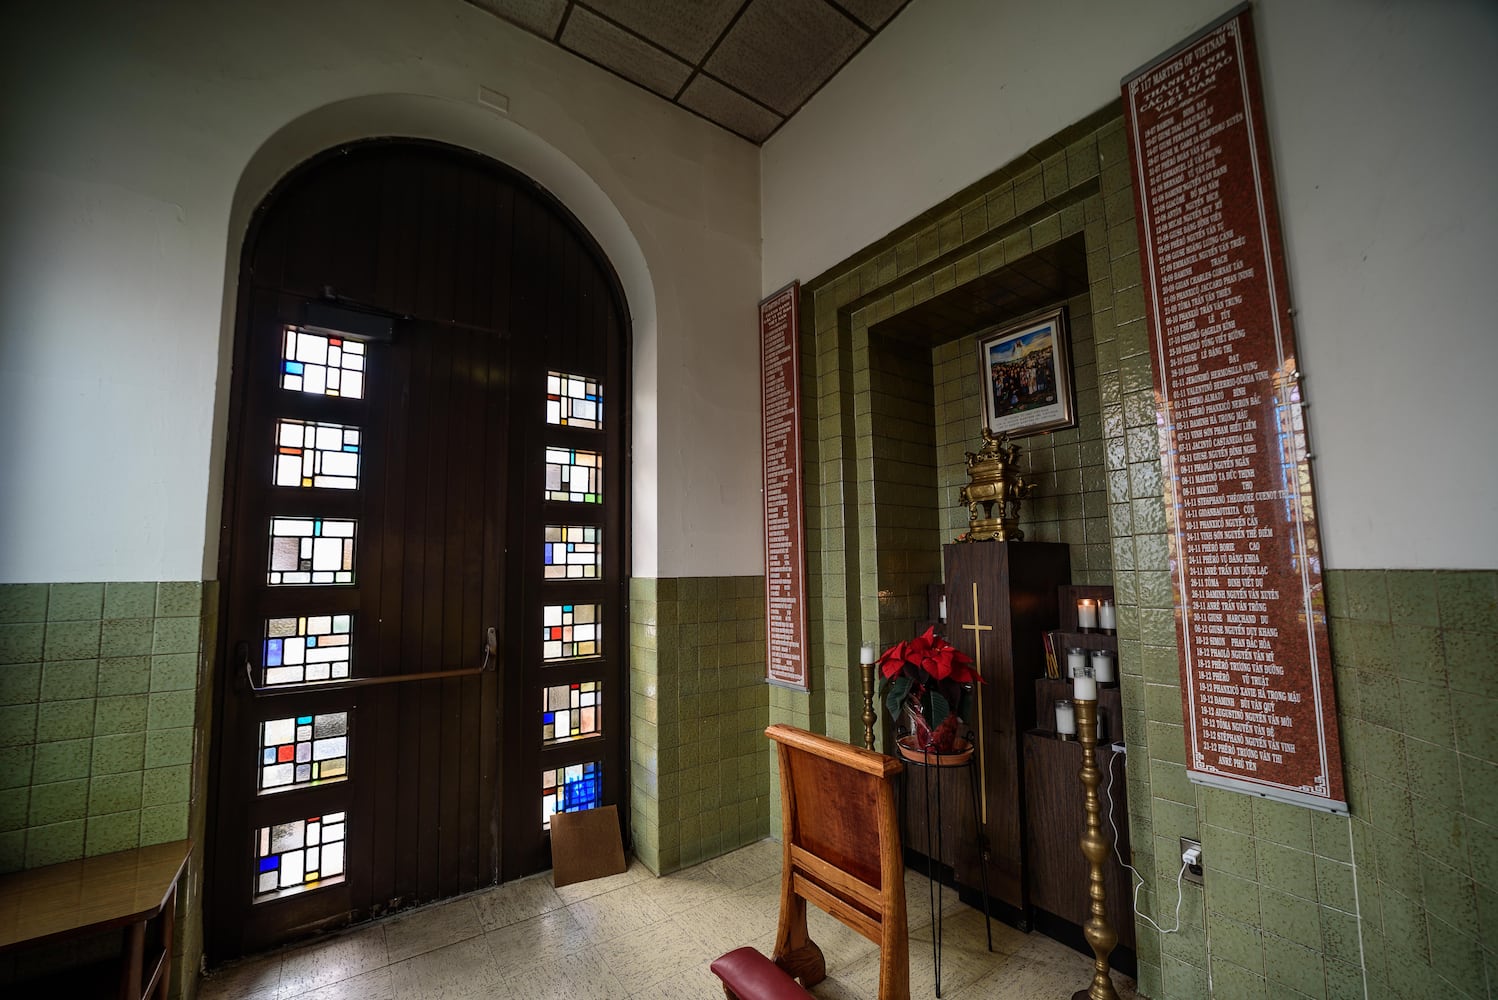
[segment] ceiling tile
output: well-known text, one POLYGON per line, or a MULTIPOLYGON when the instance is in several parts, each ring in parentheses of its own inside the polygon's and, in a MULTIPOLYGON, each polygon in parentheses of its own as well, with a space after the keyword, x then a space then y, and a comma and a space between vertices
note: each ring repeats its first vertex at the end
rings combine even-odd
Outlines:
POLYGON ((553 40, 567 5, 566 0, 467 0, 473 5, 493 13, 506 20, 553 40))
POLYGON ((743 0, 587 0, 586 6, 641 35, 693 64, 700 62, 743 4, 743 0))
POLYGON ((780 116, 735 92, 709 76, 699 74, 690 82, 678 103, 757 143, 763 142, 783 120, 780 116))
POLYGON ((564 28, 560 41, 563 46, 669 99, 673 98, 691 73, 691 67, 619 28, 582 7, 575 7, 564 28))
POLYGON ((876 31, 882 28, 887 21, 906 4, 909 0, 839 0, 839 5, 847 12, 860 21, 863 25, 876 31))
POLYGON ((869 34, 823 0, 753 0, 706 63, 705 68, 732 87, 789 116, 857 51, 869 34))

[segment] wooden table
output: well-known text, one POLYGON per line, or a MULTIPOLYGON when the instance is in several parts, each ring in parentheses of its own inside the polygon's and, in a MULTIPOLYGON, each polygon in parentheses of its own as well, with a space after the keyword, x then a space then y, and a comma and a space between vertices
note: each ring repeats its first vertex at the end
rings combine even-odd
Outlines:
POLYGON ((153 994, 160 1000, 167 1000, 177 884, 194 844, 188 839, 69 862, 0 876, 0 954, 52 942, 60 942, 115 928, 125 928, 124 951, 118 976, 118 996, 125 1000, 136 1000, 153 994), (145 952, 147 923, 160 916, 160 948, 147 969, 145 952))

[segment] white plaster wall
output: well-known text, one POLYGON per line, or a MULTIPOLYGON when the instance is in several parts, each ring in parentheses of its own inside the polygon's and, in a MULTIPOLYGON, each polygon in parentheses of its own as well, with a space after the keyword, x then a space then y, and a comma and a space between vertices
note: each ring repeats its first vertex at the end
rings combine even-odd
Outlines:
POLYGON ((360 108, 372 133, 415 134, 410 108, 431 108, 422 133, 514 153, 590 226, 606 247, 634 248, 618 265, 636 322, 633 571, 646 577, 761 572, 758 518, 758 444, 757 344, 754 323, 759 266, 757 153, 746 143, 457 0, 271 0, 248 4, 172 0, 129 4, 37 2, 9 8, 0 50, 0 325, 0 581, 194 579, 215 574, 228 321, 246 211, 298 144, 287 140, 289 123, 316 120, 327 135, 357 136, 359 116, 317 117, 328 106, 360 108), (481 84, 510 97, 508 118, 476 108, 481 84))
MULTIPOLYGON (((1498 88, 1498 7, 1486 0, 1375 4, 1366 0, 1258 0, 1254 9, 1300 346, 1307 379, 1326 563, 1335 568, 1498 568, 1498 329, 1489 300, 1491 248, 1498 242, 1498 202, 1491 179, 1498 148, 1489 105, 1498 88)), ((763 292, 813 277, 1056 132, 1118 98, 1120 78, 1231 8, 1227 0, 1162 0, 1127 4, 1104 0, 916 0, 762 149, 763 292)))

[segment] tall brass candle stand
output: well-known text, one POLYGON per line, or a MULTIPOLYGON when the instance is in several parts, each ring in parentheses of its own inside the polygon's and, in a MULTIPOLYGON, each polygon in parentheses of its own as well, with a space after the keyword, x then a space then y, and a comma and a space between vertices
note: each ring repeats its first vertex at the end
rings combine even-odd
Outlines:
POLYGON ((1117 943, 1117 933, 1107 921, 1105 906, 1106 893, 1103 877, 1103 866, 1108 854, 1108 846, 1102 834, 1101 807, 1098 791, 1101 779, 1096 752, 1098 740, 1096 699, 1086 700, 1074 698, 1078 736, 1083 753, 1080 777, 1085 789, 1086 828, 1080 842, 1082 851, 1089 863, 1090 915, 1084 926, 1085 937, 1095 953, 1095 970, 1091 986, 1074 994, 1072 1000, 1119 1000, 1110 976, 1109 956, 1117 943))
POLYGON ((864 744, 865 748, 872 751, 875 747, 874 725, 877 718, 873 706, 874 679, 874 666, 873 662, 861 663, 864 708, 862 718, 864 725, 864 744))

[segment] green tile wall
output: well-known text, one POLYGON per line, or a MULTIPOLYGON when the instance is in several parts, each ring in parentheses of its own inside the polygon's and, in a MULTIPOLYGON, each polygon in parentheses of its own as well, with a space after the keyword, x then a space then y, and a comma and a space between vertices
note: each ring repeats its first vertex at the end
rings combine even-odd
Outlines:
POLYGON ((770 716, 766 681, 764 577, 754 577, 634 578, 631 582, 631 820, 635 853, 657 874, 674 871, 765 837, 770 831, 771 755, 763 732, 770 716))
MULTIPOLYGON (((1020 522, 1027 541, 1066 542, 1071 550, 1072 579, 1076 584, 1111 584, 1112 563, 1100 405, 1090 295, 1082 294, 1066 298, 1077 427, 1014 439, 1021 448, 1018 464, 1026 479, 1037 486, 1031 498, 1022 503, 1020 522)), ((935 348, 932 355, 938 405, 936 432, 942 541, 948 541, 968 529, 968 510, 957 502, 960 488, 968 483, 964 454, 981 448, 977 348, 978 333, 973 332, 935 348)))
POLYGON ((187 837, 199 667, 202 585, 196 582, 133 583, 18 584, 0 586, 0 787, 0 871, 11 871, 187 837))
POLYGON ((1201 837, 1207 888, 1184 887, 1175 934, 1137 924, 1140 993, 1156 998, 1494 997, 1498 985, 1498 720, 1489 680, 1498 674, 1498 572, 1327 570, 1331 642, 1352 816, 1338 817, 1194 785, 1188 781, 1153 393, 1124 127, 1115 105, 1068 130, 805 286, 803 297, 803 437, 806 460, 809 611, 814 668, 811 695, 773 690, 769 716, 850 739, 857 714, 850 655, 861 641, 892 642, 917 616, 919 581, 940 542, 966 524, 954 494, 964 479, 961 457, 976 444, 977 384, 971 330, 922 356, 880 339, 878 322, 1059 239, 1083 234, 1089 291, 1070 300, 1080 423, 1078 430, 1023 441, 1029 471, 1043 483, 1021 518, 1028 538, 1070 542, 1076 580, 1116 586, 1128 760, 1129 819, 1134 863, 1144 878, 1139 910, 1170 928, 1175 922, 1180 835, 1201 837), (930 375, 930 396, 913 384, 930 375), (920 456, 934 442, 934 463, 920 456))
MULTIPOLYGON (((975 330, 955 330, 934 348, 883 335, 878 323, 1064 239, 1083 239, 1089 252, 1106 253, 1108 238, 1099 178, 1098 129, 1112 118, 1102 114, 1078 125, 808 284, 803 293, 802 389, 807 521, 809 630, 814 669, 811 694, 775 693, 771 701, 771 718, 861 742, 861 687, 856 679, 856 650, 865 641, 882 647, 910 635, 915 622, 926 617, 926 586, 941 579, 940 545, 966 529, 966 509, 958 505, 958 490, 966 480, 963 453, 979 445, 975 330)), ((1091 296, 1082 293, 1067 301, 1071 316, 1078 428, 1022 439, 1022 465, 1041 488, 1021 510, 1021 525, 1030 539, 1070 543, 1077 582, 1107 582, 1113 565, 1091 296)))
MULTIPOLYGON (((202 652, 216 624, 216 585, 188 581, 0 585, 0 873, 190 837, 203 842, 206 763, 194 759, 196 747, 207 747, 208 689, 202 652)), ((179 890, 172 996, 191 995, 202 947, 199 902, 202 851, 196 851, 179 890)), ((0 962, 0 983, 27 978, 95 957, 113 954, 119 943, 112 934, 74 946, 33 949, 0 962)))

